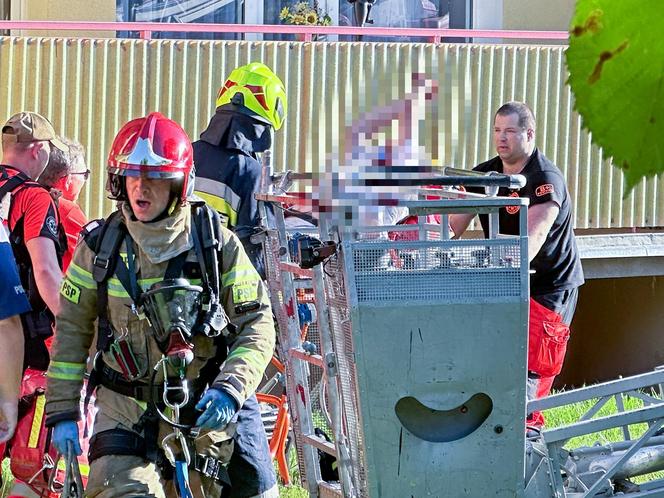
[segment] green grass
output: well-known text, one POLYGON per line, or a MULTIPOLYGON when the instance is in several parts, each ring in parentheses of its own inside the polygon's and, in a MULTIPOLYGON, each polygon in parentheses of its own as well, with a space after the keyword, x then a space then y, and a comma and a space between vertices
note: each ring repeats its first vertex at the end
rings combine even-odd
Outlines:
MULTIPOLYGON (((546 423, 546 428, 554 428, 571 424, 579 420, 581 416, 593 407, 597 400, 595 399, 545 411, 546 423)), ((604 445, 613 442, 624 440, 621 428, 615 428, 609 430, 570 439, 565 446, 568 450, 584 446, 591 446, 596 443, 604 445)), ((600 410, 593 418, 597 418, 613 414, 618 412, 616 404, 615 398, 611 398, 600 410)), ((643 402, 636 398, 629 397, 624 397, 624 404, 625 412, 643 407, 643 402)), ((635 424, 630 426, 629 430, 632 438, 640 437, 648 428, 647 424, 635 424)))
POLYGON ((8 496, 13 481, 13 477, 9 469, 9 459, 5 459, 2 463, 2 478, 3 484, 0 490, 0 497, 3 498, 8 496))
POLYGON ((309 498, 309 493, 305 489, 298 486, 291 486, 289 487, 280 487, 280 498, 309 498))
MULTIPOLYGON (((546 428, 553 428, 571 424, 579 420, 581 416, 593 407, 598 400, 594 399, 571 405, 545 411, 546 423, 546 428)), ((565 446, 568 449, 578 448, 582 446, 591 446, 596 443, 603 444, 601 445, 623 440, 622 428, 619 427, 609 430, 570 439, 565 446)), ((604 417, 618 412, 616 404, 615 398, 611 398, 593 418, 604 417)), ((643 401, 636 398, 629 398, 625 397, 623 402, 626 411, 634 410, 643 407, 643 401)), ((634 424, 629 427, 632 438, 640 437, 648 428, 647 424, 634 424)))
MULTIPOLYGON (((546 427, 551 428, 569 425, 575 422, 589 410, 593 407, 597 400, 594 399, 570 405, 545 411, 546 427)), ((570 439, 564 446, 568 449, 590 446, 597 444, 603 445, 624 440, 622 426, 604 431, 570 439)), ((611 398, 599 411, 593 418, 611 415, 618 412, 615 398, 611 398)), ((644 403, 639 399, 631 397, 623 397, 624 411, 630 411, 643 407, 644 403)), ((638 439, 648 428, 648 424, 631 424, 628 429, 631 439, 638 439)), ((631 479, 638 484, 652 480, 664 478, 664 471, 660 471, 631 479)))
MULTIPOLYGON (((280 494, 280 498, 309 498, 309 493, 299 485, 301 483, 300 472, 298 467, 297 456, 294 445, 291 444, 289 448, 287 456, 288 458, 288 464, 291 481, 291 486, 285 487, 280 484, 279 488, 280 494)), ((275 472, 279 475, 275 464, 275 472)))

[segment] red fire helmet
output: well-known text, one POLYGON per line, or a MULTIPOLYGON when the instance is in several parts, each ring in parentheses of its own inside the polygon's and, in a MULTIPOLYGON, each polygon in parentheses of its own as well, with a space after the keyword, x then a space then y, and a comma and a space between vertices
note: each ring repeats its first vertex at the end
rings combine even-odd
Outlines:
POLYGON ((144 176, 149 178, 181 180, 182 187, 179 193, 180 200, 184 202, 188 195, 188 189, 193 188, 193 151, 189 137, 179 124, 157 112, 153 112, 146 116, 132 120, 122 127, 115 137, 108 157, 107 168, 109 179, 108 187, 113 197, 118 200, 127 200, 122 177, 131 176, 144 176))

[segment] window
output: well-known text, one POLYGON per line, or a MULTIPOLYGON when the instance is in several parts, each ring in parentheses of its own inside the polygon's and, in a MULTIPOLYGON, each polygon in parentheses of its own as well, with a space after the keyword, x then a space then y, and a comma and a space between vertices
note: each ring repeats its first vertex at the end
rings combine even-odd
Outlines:
MULTIPOLYGON (((368 13, 369 23, 365 26, 413 28, 470 28, 471 0, 376 0, 368 13)), ((356 26, 362 20, 358 18, 364 14, 361 2, 350 3, 346 0, 340 0, 339 17, 339 25, 356 26)), ((363 37, 363 41, 423 41, 422 38, 412 37, 389 38, 363 37)))
MULTIPOLYGON (((285 24, 280 18, 280 13, 284 7, 291 6, 306 0, 257 0, 263 3, 264 24, 275 25, 285 24)), ((330 5, 334 1, 339 2, 339 0, 318 0, 317 2, 319 11, 330 16, 332 20, 332 25, 336 25, 336 12, 331 9, 330 5)), ((299 38, 295 35, 289 34, 265 34, 263 37, 264 40, 295 40, 299 38)), ((314 0, 308 0, 309 6, 315 4, 314 0)), ((327 38, 323 35, 319 39, 323 40, 327 38)))
MULTIPOLYGON (((0 20, 7 20, 11 19, 10 12, 11 14, 11 7, 10 0, 0 0, 0 20)), ((10 36, 10 30, 0 30, 0 36, 10 36)))
MULTIPOLYGON (((153 22, 176 23, 216 23, 231 24, 243 22, 243 0, 116 0, 116 20, 126 22, 153 22)), ((156 38, 218 39, 241 39, 241 34, 221 33, 154 32, 151 37, 156 38)), ((138 32, 118 32, 118 36, 125 37, 138 37, 138 32)))
MULTIPOLYGON (((249 23, 280 24, 279 15, 283 7, 291 5, 303 0, 116 0, 116 17, 118 21, 131 22, 210 23, 235 24, 249 23)), ((371 22, 366 26, 413 28, 417 27, 436 28, 470 28, 472 0, 374 0, 368 18, 371 22)), ((356 17, 360 15, 363 4, 361 0, 352 3, 347 0, 317 0, 321 9, 331 15, 333 25, 350 26, 358 25, 356 17)), ((198 33, 154 32, 152 38, 236 39, 245 39, 244 33, 198 33)), ((399 38, 362 37, 364 41, 425 41, 421 38, 404 36, 399 38)), ((295 39, 295 35, 280 35, 266 34, 262 38, 266 40, 282 40, 295 39)), ((127 37, 138 37, 139 32, 118 32, 118 36, 127 37)), ((354 41, 355 37, 340 35, 339 40, 354 41)), ((247 34, 246 39, 253 38, 247 34)))
MULTIPOLYGON (((282 23, 279 18, 279 14, 284 7, 297 3, 297 0, 259 0, 263 3, 264 13, 264 24, 278 25, 282 23)), ((263 40, 294 40, 296 36, 292 35, 270 34, 263 35, 263 40)))

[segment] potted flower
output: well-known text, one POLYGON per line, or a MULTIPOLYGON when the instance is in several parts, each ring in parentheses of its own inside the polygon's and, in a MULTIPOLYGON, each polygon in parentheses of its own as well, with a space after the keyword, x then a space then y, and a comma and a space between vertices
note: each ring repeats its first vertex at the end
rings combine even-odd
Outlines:
MULTIPOLYGON (((311 5, 306 1, 301 1, 285 7, 281 10, 279 18, 284 23, 293 25, 312 26, 327 26, 331 24, 331 18, 328 14, 323 12, 319 7, 318 0, 314 0, 313 5, 311 5)), ((313 35, 313 40, 320 39, 320 35, 313 35)), ((298 39, 304 39, 298 33, 298 39)))

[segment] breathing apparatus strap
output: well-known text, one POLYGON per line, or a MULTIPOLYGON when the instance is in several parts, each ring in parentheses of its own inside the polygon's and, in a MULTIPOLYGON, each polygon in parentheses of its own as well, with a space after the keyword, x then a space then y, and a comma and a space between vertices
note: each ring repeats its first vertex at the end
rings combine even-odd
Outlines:
POLYGON ((185 263, 188 255, 188 251, 181 253, 177 256, 169 261, 165 274, 164 279, 174 279, 179 278, 182 274, 185 263))
POLYGON ((97 229, 101 232, 94 238, 96 231, 88 233, 84 238, 86 243, 95 253, 92 272, 93 278, 97 284, 97 312, 98 318, 97 351, 106 351, 110 345, 113 335, 108 317, 108 279, 115 271, 120 246, 126 229, 119 212, 115 212, 97 229))
MULTIPOLYGON (((94 228, 89 231, 86 230, 92 223, 87 225, 82 238, 95 255, 93 262, 92 275, 97 285, 97 313, 98 319, 96 348, 98 356, 103 351, 108 351, 113 339, 113 333, 108 316, 108 279, 115 272, 120 246, 124 237, 125 227, 119 211, 115 211, 105 220, 94 224, 94 228)), ((92 369, 89 377, 85 395, 84 410, 86 414, 91 396, 99 383, 99 373, 96 364, 102 359, 95 355, 92 369)))
POLYGON ((204 283, 208 293, 208 300, 205 304, 206 315, 203 321, 199 326, 199 332, 211 337, 222 335, 222 330, 227 329, 232 332, 233 327, 221 304, 221 293, 219 265, 219 260, 222 256, 221 248, 223 241, 223 237, 218 213, 207 205, 193 207, 192 216, 194 217, 193 230, 194 248, 200 265, 204 283))
POLYGON ((138 285, 136 274, 133 246, 133 242, 130 235, 126 232, 125 237, 125 242, 127 258, 127 266, 125 266, 123 261, 120 259, 117 266, 116 271, 118 278, 127 292, 128 292, 135 306, 139 305, 142 293, 138 285))
POLYGON ((220 222, 218 213, 213 209, 206 205, 193 207, 193 220, 192 227, 194 243, 194 249, 201 268, 202 276, 204 284, 209 288, 211 294, 219 301, 220 295, 219 264, 220 251, 223 243, 221 231, 219 228, 220 222))

